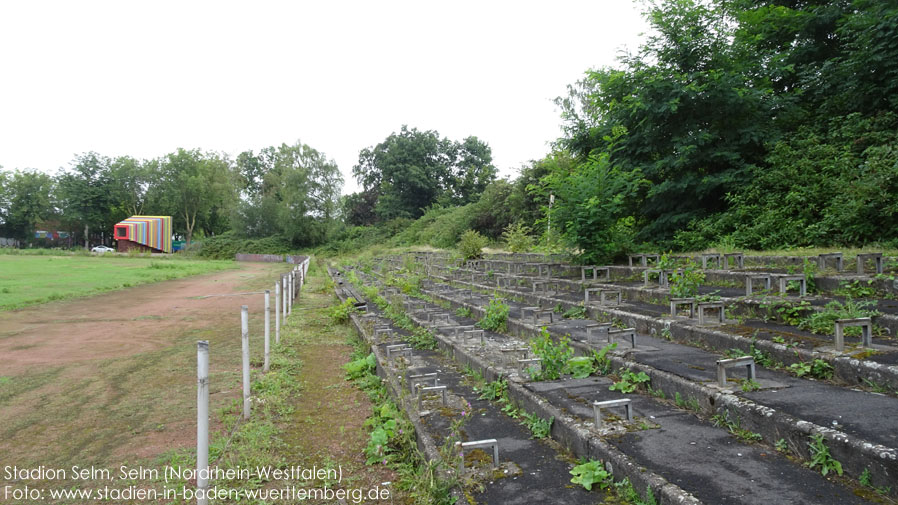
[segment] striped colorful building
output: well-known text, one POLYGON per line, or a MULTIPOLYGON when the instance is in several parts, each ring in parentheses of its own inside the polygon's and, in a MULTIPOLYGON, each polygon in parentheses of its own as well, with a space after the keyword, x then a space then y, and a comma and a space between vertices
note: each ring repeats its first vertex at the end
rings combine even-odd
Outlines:
POLYGON ((144 251, 172 253, 172 216, 133 216, 116 224, 114 230, 114 236, 117 241, 117 250, 122 253, 132 249, 144 251))

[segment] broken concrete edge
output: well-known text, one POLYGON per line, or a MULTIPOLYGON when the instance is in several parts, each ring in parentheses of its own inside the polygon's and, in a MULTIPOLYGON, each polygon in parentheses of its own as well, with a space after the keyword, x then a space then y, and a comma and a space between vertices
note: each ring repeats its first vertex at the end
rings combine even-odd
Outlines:
MULTIPOLYGON (((617 480, 628 479, 641 496, 645 496, 646 490, 650 489, 660 505, 701 505, 701 501, 662 477, 635 463, 621 451, 597 437, 571 417, 516 382, 508 381, 508 392, 510 399, 521 408, 544 419, 554 418, 549 435, 569 450, 576 456, 596 460, 602 460, 608 470, 617 480)), ((432 332, 441 350, 447 353, 462 366, 468 366, 490 382, 505 376, 496 368, 489 365, 462 348, 456 346, 443 335, 432 332)), ((416 325, 426 328, 423 321, 411 315, 407 314, 416 325)))
MULTIPOLYGON (((359 335, 366 343, 375 357, 376 365, 376 373, 381 379, 391 397, 404 411, 414 429, 417 448, 423 457, 430 462, 442 460, 436 442, 430 437, 422 424, 413 400, 409 396, 405 395, 399 378, 390 372, 390 367, 384 365, 389 362, 375 343, 374 337, 367 329, 358 315, 353 313, 349 315, 353 326, 359 335)), ((459 485, 454 485, 450 491, 457 503, 464 503, 466 498, 459 485)), ((456 477, 444 469, 437 472, 439 477, 447 481, 451 481, 456 477)), ((344 302, 346 297, 336 285, 335 294, 344 302)), ((335 280, 332 269, 328 267, 328 272, 331 278, 335 280)))
MULTIPOLYGON (((674 398, 678 392, 685 399, 691 398, 696 400, 706 414, 722 414, 729 409, 740 418, 740 427, 761 434, 765 441, 773 447, 781 439, 785 439, 793 453, 806 462, 812 458, 808 444, 810 435, 821 434, 827 442, 831 455, 841 462, 845 473, 857 479, 865 470, 869 470, 872 481, 879 486, 889 486, 898 474, 898 450, 851 437, 842 432, 799 419, 732 394, 724 393, 670 373, 658 370, 648 365, 626 360, 626 352, 612 351, 609 355, 614 369, 628 369, 644 372, 650 376, 652 389, 663 391, 668 398, 674 398)), ((526 338, 538 336, 540 327, 509 318, 507 322, 508 334, 526 338)), ((477 307, 450 299, 438 293, 430 293, 431 297, 447 301, 454 307, 468 307, 474 314, 483 315, 483 311, 477 307)), ((572 341, 571 345, 579 355, 589 355, 591 348, 579 342, 572 341)), ((898 495, 898 489, 892 488, 891 494, 898 495)), ((624 314, 629 317, 649 317, 629 314, 624 314)), ((559 337, 549 330, 553 337, 559 337)))
MULTIPOLYGON (((629 327, 635 327, 640 333, 660 335, 663 330, 670 330, 671 338, 676 342, 689 345, 693 342, 699 341, 715 349, 729 349, 734 348, 750 354, 752 345, 768 354, 776 361, 788 364, 811 361, 818 359, 825 361, 834 367, 834 378, 849 385, 868 386, 867 381, 886 387, 898 390, 898 365, 888 365, 866 360, 862 360, 848 356, 834 356, 828 353, 804 349, 792 349, 782 344, 760 339, 756 340, 700 326, 676 319, 659 319, 652 316, 631 313, 620 309, 590 306, 586 308, 588 314, 592 319, 600 315, 620 319, 629 327)), ((567 300, 511 291, 503 288, 495 288, 467 282, 435 277, 451 285, 455 284, 465 288, 500 293, 509 298, 523 300, 527 303, 536 304, 543 302, 552 306, 560 304, 565 310, 583 306, 567 300)))

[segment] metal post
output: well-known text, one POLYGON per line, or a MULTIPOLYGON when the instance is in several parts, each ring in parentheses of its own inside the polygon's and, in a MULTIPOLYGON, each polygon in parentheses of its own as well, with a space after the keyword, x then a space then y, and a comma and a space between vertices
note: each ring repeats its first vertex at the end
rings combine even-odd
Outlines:
POLYGON ((283 312, 282 316, 284 325, 286 323, 287 311, 287 281, 286 276, 281 276, 282 292, 283 297, 282 302, 282 308, 283 312))
POLYGON ((275 321, 275 342, 279 344, 280 326, 280 284, 277 282, 275 282, 275 321))
POLYGON ((250 367, 249 344, 248 315, 248 306, 243 305, 241 309, 242 348, 243 395, 244 406, 243 411, 244 419, 248 420, 250 416, 250 367))
POLYGON ((263 372, 266 373, 269 371, 270 359, 270 290, 265 290, 264 297, 264 359, 263 372))
POLYGON ((293 278, 292 273, 287 275, 287 283, 289 292, 288 295, 288 312, 287 310, 288 315, 292 314, 293 296, 293 278))
POLYGON ((209 367, 209 341, 197 341, 197 479, 197 505, 208 505, 208 499, 206 493, 208 486, 208 469, 209 463, 208 454, 209 450, 208 441, 209 436, 208 425, 209 383, 208 379, 209 367))

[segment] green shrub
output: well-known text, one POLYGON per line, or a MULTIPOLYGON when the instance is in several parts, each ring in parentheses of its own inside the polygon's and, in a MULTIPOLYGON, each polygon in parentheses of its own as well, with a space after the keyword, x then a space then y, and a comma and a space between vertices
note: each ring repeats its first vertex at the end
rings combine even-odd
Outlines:
POLYGON ((683 268, 679 271, 675 271, 670 278, 670 296, 676 298, 689 298, 697 296, 700 284, 705 281, 705 273, 697 268, 695 263, 690 261, 688 265, 683 268))
POLYGON ((507 226, 503 232, 502 237, 506 244, 508 250, 515 253, 524 252, 531 250, 534 244, 533 236, 530 236, 531 228, 520 223, 516 223, 507 226))
MULTIPOLYGON (((825 306, 823 311, 817 312, 811 312, 807 317, 802 319, 798 325, 802 329, 806 329, 816 334, 827 335, 833 334, 835 330, 835 321, 839 319, 848 319, 870 317, 876 316, 880 313, 872 308, 874 302, 857 302, 849 299, 844 304, 835 299, 825 306)), ((861 328, 857 327, 850 327, 845 330, 846 335, 858 336, 861 332, 861 328)))
POLYGON ((490 300, 483 317, 477 324, 481 328, 488 331, 507 332, 507 321, 509 313, 509 307, 501 298, 494 298, 490 300))
POLYGON ((465 260, 475 259, 481 257, 482 253, 482 248, 486 246, 487 242, 486 238, 481 235, 477 232, 472 230, 467 230, 462 234, 457 246, 457 248, 465 260))
POLYGON ((356 310, 354 305, 358 302, 353 298, 351 297, 340 304, 332 307, 327 312, 329 317, 336 323, 342 323, 348 321, 351 314, 356 310))
POLYGON ((573 349, 569 346, 569 338, 565 336, 560 338, 556 344, 545 327, 540 330, 540 335, 530 341, 530 345, 535 355, 542 360, 539 373, 531 373, 532 378, 537 381, 546 380, 556 380, 560 378, 562 373, 567 369, 567 365, 574 353, 573 349))

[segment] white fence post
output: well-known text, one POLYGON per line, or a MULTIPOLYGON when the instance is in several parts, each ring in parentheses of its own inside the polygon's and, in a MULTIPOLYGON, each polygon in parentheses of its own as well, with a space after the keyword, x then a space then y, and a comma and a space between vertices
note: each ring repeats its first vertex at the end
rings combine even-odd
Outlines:
POLYGON ((243 396, 244 405, 243 410, 244 419, 248 420, 250 416, 250 367, 249 344, 248 315, 248 306, 243 305, 241 309, 242 348, 243 396))
POLYGON ((292 274, 287 274, 288 295, 288 315, 292 314, 293 296, 293 283, 292 274))
POLYGON ((270 361, 270 290, 265 290, 264 299, 264 359, 263 372, 266 373, 269 371, 270 361))
POLYGON ((280 286, 279 282, 275 282, 275 321, 275 342, 279 344, 280 322, 280 286))
POLYGON ((209 448, 208 443, 209 433, 208 429, 209 381, 208 377, 209 369, 209 341, 197 341, 197 476, 196 480, 197 490, 197 505, 208 505, 208 499, 206 495, 208 486, 209 448))
POLYGON ((288 306, 287 297, 287 279, 285 275, 281 277, 283 300, 283 316, 282 314, 284 324, 286 324, 286 320, 288 312, 287 304, 288 306))

